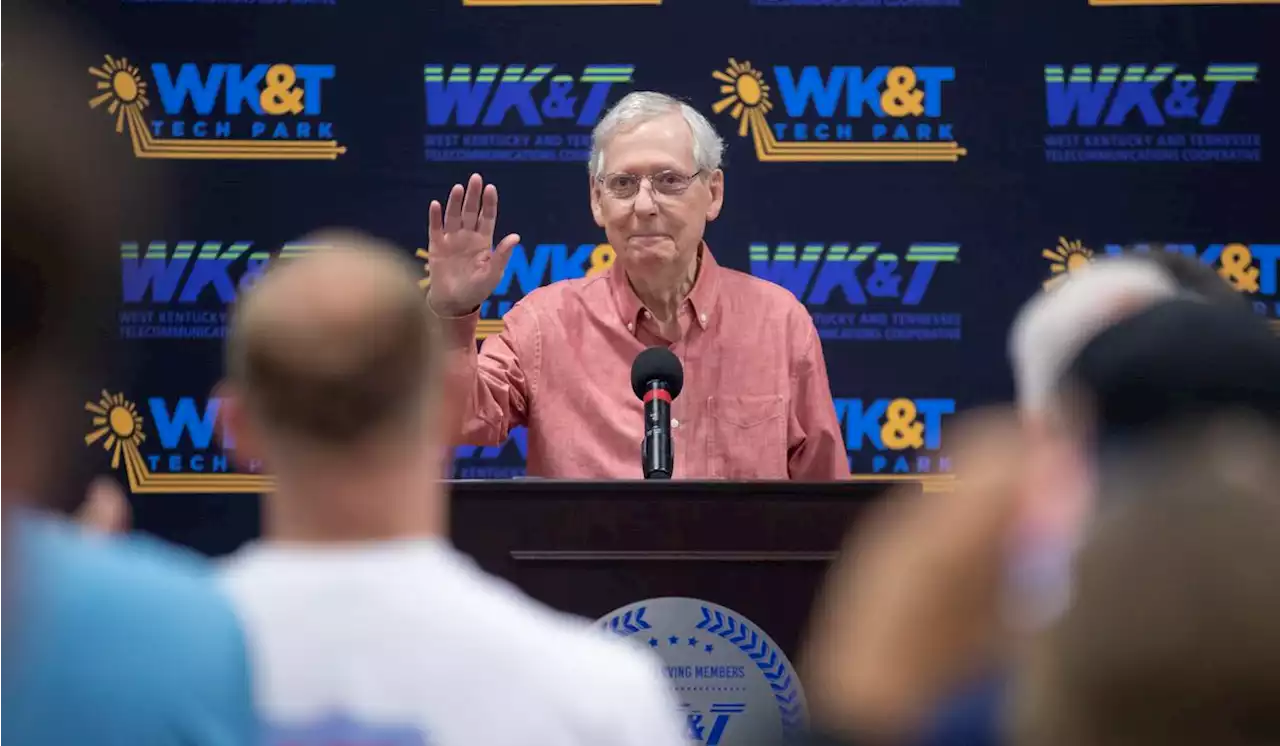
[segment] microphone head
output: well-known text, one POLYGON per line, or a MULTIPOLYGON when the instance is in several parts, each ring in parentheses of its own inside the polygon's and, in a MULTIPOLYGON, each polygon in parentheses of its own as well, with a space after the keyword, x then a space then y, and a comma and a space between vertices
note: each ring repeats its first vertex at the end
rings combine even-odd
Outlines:
POLYGON ((650 382, 656 380, 663 383, 673 399, 680 394, 683 384, 683 369, 679 360, 667 347, 653 346, 644 350, 635 358, 631 373, 631 384, 636 397, 642 400, 650 382))

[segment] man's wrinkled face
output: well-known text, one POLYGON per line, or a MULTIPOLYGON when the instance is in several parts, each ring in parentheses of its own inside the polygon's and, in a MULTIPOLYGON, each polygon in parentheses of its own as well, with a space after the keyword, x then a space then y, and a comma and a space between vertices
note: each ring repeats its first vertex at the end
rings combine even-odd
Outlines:
POLYGON ((629 269, 642 272, 646 269, 685 263, 691 259, 702 239, 706 223, 718 216, 723 200, 723 173, 719 170, 699 173, 693 157, 693 134, 680 112, 673 112, 615 135, 602 150, 603 178, 592 180, 592 210, 596 223, 603 228, 620 261, 629 269))

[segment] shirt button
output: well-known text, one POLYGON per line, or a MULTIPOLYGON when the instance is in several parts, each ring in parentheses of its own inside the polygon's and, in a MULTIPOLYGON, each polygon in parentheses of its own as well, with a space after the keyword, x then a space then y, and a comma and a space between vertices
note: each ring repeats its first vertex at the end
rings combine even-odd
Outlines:
POLYGON ((642 317, 647 318, 649 317, 649 313, 646 309, 642 309, 641 313, 642 317))
POLYGON ((630 322, 627 325, 627 329, 630 331, 634 331, 634 323, 630 322))
POLYGON ((680 424, 679 420, 673 418, 671 422, 672 427, 674 428, 678 428, 680 424))
POLYGON ((701 322, 705 324, 707 321, 707 315, 704 313, 699 316, 701 322))

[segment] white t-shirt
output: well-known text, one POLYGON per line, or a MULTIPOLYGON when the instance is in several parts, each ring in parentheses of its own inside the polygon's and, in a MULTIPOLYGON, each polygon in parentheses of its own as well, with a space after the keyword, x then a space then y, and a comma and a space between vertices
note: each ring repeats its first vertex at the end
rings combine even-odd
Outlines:
POLYGON ((636 745, 686 744, 678 702, 664 680, 657 657, 591 627, 587 621, 559 613, 530 599, 509 583, 487 574, 444 540, 405 540, 342 546, 253 544, 227 559, 222 577, 243 619, 255 674, 256 700, 277 744, 359 743, 381 746, 636 745))

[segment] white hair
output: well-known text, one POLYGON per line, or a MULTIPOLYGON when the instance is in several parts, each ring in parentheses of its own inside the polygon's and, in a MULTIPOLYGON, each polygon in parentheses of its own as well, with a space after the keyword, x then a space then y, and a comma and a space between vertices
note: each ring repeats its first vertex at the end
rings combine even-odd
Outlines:
POLYGON ((1009 350, 1020 409, 1025 413, 1043 413, 1048 409, 1061 377, 1083 347, 1099 333, 1135 308, 1180 295, 1179 286, 1172 276, 1160 266, 1139 257, 1110 257, 1097 260, 1083 268, 1073 271, 1061 285, 1040 292, 1021 308, 1010 330, 1009 350))
POLYGON ((650 91, 636 91, 626 95, 604 115, 593 130, 591 151, 588 163, 589 171, 593 177, 600 177, 604 172, 603 149, 614 135, 678 110, 690 128, 693 138, 693 158, 698 170, 708 172, 720 167, 725 144, 708 119, 690 105, 668 95, 650 91))

